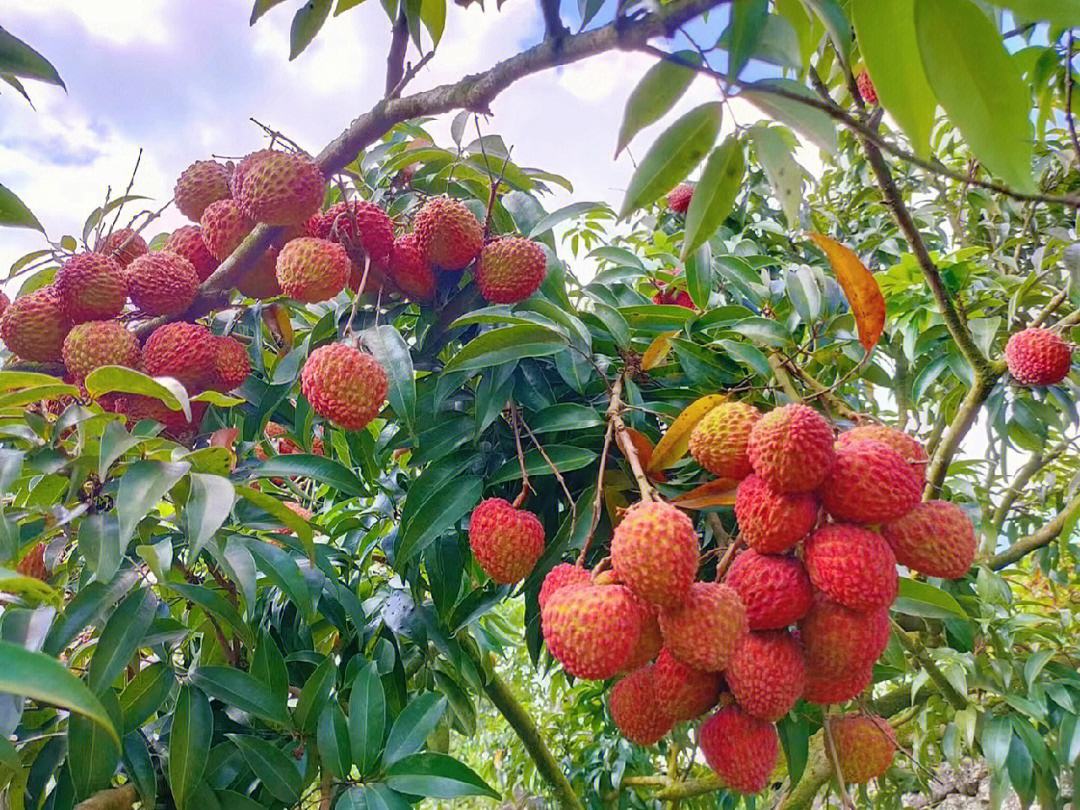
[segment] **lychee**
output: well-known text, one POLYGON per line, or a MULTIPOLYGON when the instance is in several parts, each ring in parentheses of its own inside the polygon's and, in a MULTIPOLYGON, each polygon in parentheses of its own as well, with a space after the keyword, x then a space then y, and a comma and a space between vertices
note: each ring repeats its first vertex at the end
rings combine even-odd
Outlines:
POLYGON ((336 242, 312 237, 301 237, 288 242, 278 254, 276 265, 277 280, 284 294, 300 302, 315 303, 332 298, 343 290, 351 267, 351 262, 344 248, 336 242))
POLYGON ((817 488, 829 473, 835 459, 833 430, 827 421, 812 408, 798 403, 782 406, 764 415, 753 428, 748 443, 748 455, 754 471, 778 492, 808 492, 817 488))
POLYGON ((620 585, 580 585, 561 588, 551 595, 542 611, 542 630, 548 649, 568 673, 576 677, 597 680, 613 677, 623 669, 637 642, 641 627, 641 613, 628 589, 620 585))
POLYGON ((4 292, 0 291, 0 317, 2 317, 3 313, 11 303, 9 298, 4 292))
POLYGON ((229 256, 250 233, 255 224, 244 212, 236 201, 231 199, 224 199, 215 202, 206 207, 200 221, 202 237, 206 247, 212 256, 220 261, 229 256))
POLYGON ((132 261, 148 252, 148 246, 142 236, 130 228, 123 228, 115 231, 103 239, 94 252, 109 256, 118 262, 123 267, 127 267, 132 261))
POLYGON ((921 499, 921 488, 919 478, 907 460, 887 445, 873 440, 850 441, 837 449, 835 464, 819 490, 824 507, 835 519, 856 523, 871 524, 894 520, 909 512, 921 499))
POLYGON ((55 286, 47 286, 17 298, 6 307, 0 319, 0 335, 9 351, 23 359, 36 362, 55 362, 61 360, 63 343, 72 326, 62 306, 60 295, 55 286))
POLYGON ((747 445, 751 431, 761 416, 760 412, 751 405, 741 402, 725 402, 714 408, 694 427, 689 440, 689 450, 694 459, 705 469, 718 477, 740 480, 749 475, 752 471, 747 453, 747 445))
POLYGON ((1031 386, 1047 386, 1059 383, 1069 374, 1071 366, 1071 347, 1055 332, 1046 328, 1032 327, 1013 334, 1007 342, 1005 349, 1005 357, 1009 372, 1018 383, 1031 386))
POLYGON ((775 727, 769 722, 753 717, 736 706, 729 706, 718 711, 703 724, 700 731, 700 747, 709 765, 723 780, 726 787, 744 794, 754 794, 764 789, 777 762, 779 754, 779 740, 775 727))
POLYGON ((879 533, 855 526, 843 524, 831 524, 817 530, 805 541, 803 550, 804 563, 813 585, 831 599, 855 610, 867 611, 889 606, 896 596, 898 584, 895 555, 879 533))
POLYGON ((687 291, 671 286, 669 286, 653 294, 651 301, 655 304, 662 305, 674 305, 683 307, 688 309, 695 310, 696 308, 692 298, 687 291))
POLYGON ((188 260, 194 268, 200 282, 205 281, 217 268, 220 263, 210 252, 203 239, 201 228, 195 224, 179 228, 170 235, 164 245, 163 249, 181 256, 188 260))
POLYGON ((394 241, 388 265, 388 272, 390 279, 406 298, 422 303, 429 302, 434 298, 436 283, 433 271, 425 259, 414 234, 405 234, 394 241))
POLYGON ((697 718, 713 707, 719 700, 724 681, 721 674, 694 669, 674 657, 669 650, 662 648, 653 667, 653 673, 656 692, 656 700, 661 710, 678 722, 689 721, 697 718))
POLYGON ((323 199, 325 180, 317 164, 306 155, 272 151, 264 151, 241 162, 237 170, 239 181, 234 179, 235 197, 248 217, 253 220, 271 225, 291 225, 303 223, 319 209, 323 199))
POLYGON ((133 425, 142 420, 156 421, 164 426, 164 435, 180 443, 187 444, 195 437, 207 409, 207 402, 191 402, 192 419, 188 419, 181 410, 173 411, 158 399, 141 395, 124 395, 117 398, 112 408, 115 412, 124 416, 129 424, 133 425))
POLYGON ((663 640, 658 619, 658 611, 654 606, 635 596, 635 600, 641 613, 641 629, 638 640, 622 671, 633 671, 647 664, 655 659, 662 648, 663 640))
POLYGON ((128 293, 123 267, 114 259, 99 253, 79 253, 66 260, 57 273, 54 284, 68 319, 73 323, 101 320, 108 320, 117 316, 122 312, 128 293))
POLYGON ((427 201, 414 217, 413 228, 419 245, 429 263, 438 269, 446 271, 461 270, 473 262, 481 251, 484 236, 483 227, 474 214, 460 201, 447 197, 433 197, 427 201))
POLYGON ((682 183, 675 187, 667 196, 667 205, 669 210, 677 214, 686 215, 694 193, 694 187, 686 183, 682 183))
POLYGON ((857 74, 856 79, 857 88, 860 96, 867 105, 876 106, 879 100, 873 83, 869 74, 866 70, 862 70, 857 74))
POLYGON ((906 433, 886 425, 868 424, 852 428, 837 436, 836 448, 841 449, 856 441, 871 440, 887 445, 905 459, 916 473, 921 485, 925 484, 926 467, 929 459, 925 449, 919 441, 906 433))
POLYGON ((338 343, 318 347, 308 356, 301 373, 301 389, 316 413, 347 430, 361 430, 381 411, 388 389, 388 379, 385 371, 375 358, 353 347, 338 343))
POLYGON ((751 548, 763 554, 778 554, 789 550, 812 530, 817 521, 819 510, 817 497, 811 492, 782 493, 774 489, 761 476, 751 475, 740 483, 736 492, 735 513, 742 537, 751 548))
POLYGON ((860 668, 852 669, 836 675, 825 675, 808 666, 803 693, 803 700, 818 705, 830 705, 844 702, 855 698, 867 689, 873 681, 873 668, 871 664, 860 668))
POLYGON ((177 322, 163 325, 154 330, 146 341, 143 350, 143 362, 146 373, 152 376, 167 376, 178 380, 190 391, 200 391, 214 377, 218 345, 214 335, 205 326, 189 323, 177 322))
POLYGON ((883 526, 882 535, 891 547, 899 563, 928 576, 956 579, 967 573, 974 561, 977 543, 972 522, 962 508, 950 502, 937 500, 919 504, 904 516, 883 526))
POLYGON ((808 673, 822 678, 839 677, 848 672, 860 671, 870 668, 887 646, 890 632, 889 614, 886 608, 862 612, 849 609, 818 594, 809 611, 799 624, 799 634, 803 647, 808 673))
POLYGON ((199 285, 199 279, 193 264, 178 254, 163 250, 146 254, 133 261, 127 270, 128 289, 133 304, 145 314, 156 315, 176 316, 185 312, 195 299, 199 285))
POLYGON ((661 710, 657 695, 652 666, 645 666, 632 672, 617 683, 609 693, 609 709, 614 723, 628 740, 643 746, 653 745, 671 730, 674 724, 673 718, 661 710))
POLYGON ((236 287, 240 293, 248 297, 258 299, 268 299, 281 295, 282 291, 277 279, 276 270, 276 262, 280 252, 277 248, 272 247, 255 260, 254 265, 245 271, 237 283, 236 287))
POLYGON ((802 694, 805 683, 805 662, 800 644, 785 630, 749 632, 742 638, 725 672, 726 681, 740 707, 749 714, 767 721, 777 721, 789 712, 802 694))
POLYGON ((742 636, 747 632, 747 621, 744 607, 736 591, 724 584, 713 582, 695 582, 687 591, 686 599, 680 607, 660 611, 660 623, 665 646, 682 662, 697 669, 713 672, 724 670, 742 636))
MULTIPOLYGON (((294 501, 286 501, 282 504, 303 520, 309 523, 313 516, 313 512, 299 503, 294 501)), ((294 534, 295 530, 286 526, 275 531, 279 534, 294 534)))
POLYGON ((63 360, 67 371, 75 381, 81 383, 90 372, 102 366, 115 365, 136 368, 139 364, 141 354, 138 338, 118 321, 85 322, 74 326, 66 337, 63 346, 63 360))
POLYGON ((681 511, 668 503, 658 502, 640 502, 630 507, 615 530, 611 545, 611 564, 616 576, 638 596, 660 607, 673 607, 682 603, 696 575, 699 561, 698 541, 692 521, 681 511))
POLYGON ((230 172, 226 166, 213 160, 204 160, 193 163, 180 174, 174 189, 174 200, 178 209, 191 221, 198 222, 209 204, 230 198, 230 172))
POLYGON ((544 550, 544 532, 543 527, 536 515, 526 510, 517 508, 501 498, 492 498, 482 501, 472 512, 469 527, 470 548, 481 568, 498 584, 513 584, 525 578, 534 568, 544 550))
POLYGON ((792 625, 806 615, 812 603, 813 593, 809 577, 801 561, 795 557, 763 555, 750 549, 738 555, 723 581, 738 593, 745 607, 749 630, 779 629, 792 625))
POLYGON ((538 604, 542 611, 547 602, 556 591, 568 586, 589 584, 591 580, 589 572, 582 567, 568 563, 560 563, 551 569, 545 577, 541 585, 538 596, 538 604))
POLYGON ((540 286, 546 274, 547 257, 543 249, 536 242, 520 237, 504 237, 491 242, 484 246, 474 273, 477 285, 484 299, 493 304, 513 304, 530 297, 540 286))
POLYGON ((324 212, 313 215, 307 222, 307 231, 312 236, 342 243, 348 250, 361 249, 378 268, 385 268, 389 262, 394 241, 393 224, 388 215, 376 204, 362 199, 335 203, 324 212))
POLYGON ((886 720, 878 716, 858 715, 848 715, 830 721, 830 730, 838 763, 845 782, 862 784, 883 775, 892 764, 896 750, 896 739, 892 728, 886 720))
POLYGON ((208 385, 210 389, 226 392, 236 389, 246 380, 250 373, 250 360, 246 346, 232 337, 215 337, 216 347, 213 378, 208 385))

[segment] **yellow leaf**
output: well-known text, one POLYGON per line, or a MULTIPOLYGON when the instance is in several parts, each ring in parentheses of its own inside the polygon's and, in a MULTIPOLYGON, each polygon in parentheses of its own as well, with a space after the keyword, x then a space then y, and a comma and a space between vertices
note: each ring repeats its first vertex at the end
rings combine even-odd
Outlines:
POLYGON ((734 479, 721 478, 706 483, 676 498, 672 503, 678 507, 690 510, 695 510, 718 506, 730 506, 734 504, 736 491, 739 482, 734 479))
POLYGON ((661 334, 655 338, 642 357, 641 364, 642 369, 647 371, 656 367, 662 364, 671 350, 672 346, 671 340, 679 333, 676 331, 661 334))
MULTIPOLYGON (((643 468, 648 469, 654 451, 654 447, 651 441, 647 436, 632 428, 626 428, 625 433, 636 453, 643 468)), ((661 471, 649 472, 649 478, 655 481, 663 483, 667 481, 667 476, 661 471)))
POLYGON ((826 255, 849 303, 857 325, 860 343, 868 353, 876 345, 884 330, 886 309, 885 301, 875 277, 852 250, 821 234, 809 233, 810 237, 826 255))
POLYGON ((691 404, 676 418, 655 448, 650 461, 646 468, 649 472, 666 469, 671 466, 686 454, 690 435, 693 429, 709 411, 727 400, 726 395, 714 394, 700 398, 691 404))

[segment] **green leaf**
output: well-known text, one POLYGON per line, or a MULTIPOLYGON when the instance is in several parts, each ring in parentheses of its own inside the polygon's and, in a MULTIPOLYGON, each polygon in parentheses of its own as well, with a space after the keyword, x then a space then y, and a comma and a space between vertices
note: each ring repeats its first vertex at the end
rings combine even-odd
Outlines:
POLYGON ((126 544, 120 541, 118 522, 115 516, 99 513, 85 517, 79 527, 78 538, 78 547, 96 581, 101 582, 108 582, 115 576, 122 561, 126 544))
POLYGON ((166 377, 154 378, 133 369, 119 366, 104 366, 94 370, 85 378, 84 385, 87 391, 92 397, 97 398, 104 394, 117 392, 144 395, 160 401, 172 411, 183 411, 186 418, 191 419, 189 398, 183 385, 172 378, 166 377))
POLYGON ((905 577, 900 577, 898 597, 893 604, 893 609, 898 612, 914 616, 943 619, 952 618, 969 619, 968 615, 952 595, 941 589, 927 583, 905 577))
POLYGON ((1080 26, 1080 0, 987 0, 992 4, 1012 10, 1017 18, 1027 21, 1046 21, 1057 27, 1070 28, 1080 26))
POLYGON ((454 480, 453 486, 448 486, 435 493, 427 500, 420 507, 402 527, 397 546, 395 564, 400 567, 427 546, 430 542, 453 526, 479 502, 483 489, 483 480, 474 476, 465 476, 454 480))
POLYGON ((318 455, 297 453, 273 456, 252 469, 252 478, 290 478, 294 476, 305 477, 334 488, 344 495, 355 496, 362 496, 367 494, 359 477, 350 469, 339 462, 318 455))
POLYGON ((295 560, 289 553, 271 544, 252 539, 247 542, 246 547, 252 555, 259 570, 294 603, 308 621, 314 621, 314 602, 306 581, 295 560))
POLYGON ((444 714, 447 707, 446 698, 429 691, 410 701, 395 720, 391 728, 383 755, 383 764, 388 766, 420 750, 427 738, 435 729, 444 714))
POLYGON ((687 281, 687 290, 694 304, 700 309, 707 309, 711 295, 715 276, 712 258, 712 249, 710 243, 706 242, 701 245, 686 259, 685 270, 687 281))
POLYGON ((403 796, 381 783, 370 783, 353 786, 343 793, 335 806, 335 810, 410 810, 411 805, 403 796))
POLYGON ((290 726, 290 720, 285 701, 274 695, 268 685, 247 673, 235 668, 219 666, 201 666, 191 674, 191 683, 197 686, 210 696, 228 705, 272 723, 283 726, 290 726))
POLYGON ((10 74, 16 76, 40 81, 66 88, 60 76, 52 64, 39 53, 24 42, 0 27, 0 73, 10 74))
POLYGON ((99 693, 108 688, 124 669, 137 651, 154 617, 158 602, 149 588, 139 588, 126 598, 113 613, 102 632, 90 663, 87 683, 94 692, 99 693))
POLYGON ((730 213, 741 186, 745 170, 745 159, 742 145, 736 136, 730 136, 718 147, 712 151, 706 163, 686 215, 685 235, 681 255, 683 261, 700 246, 709 240, 730 213))
POLYGON ((319 31, 330 13, 333 0, 308 0, 296 13, 293 19, 290 30, 290 61, 294 60, 311 42, 319 31))
POLYGON ((238 486, 235 491, 243 498, 269 514, 296 534, 310 557, 314 557, 313 531, 309 523, 283 504, 280 500, 269 494, 244 486, 238 486))
POLYGON ((780 322, 765 317, 749 317, 731 325, 731 329, 743 335, 756 343, 769 346, 780 347, 790 343, 792 337, 780 322))
POLYGON ((915 30, 914 0, 853 0, 852 13, 861 53, 881 104, 895 119, 910 141, 919 157, 930 157, 930 141, 937 102, 924 71, 915 30))
POLYGON ((119 697, 125 734, 136 731, 157 711, 168 697, 176 680, 172 669, 163 662, 155 662, 141 669, 122 691, 119 697))
POLYGON ((138 791, 140 799, 144 808, 151 808, 155 806, 157 793, 157 775, 151 759, 146 741, 142 734, 136 731, 126 735, 122 742, 122 757, 125 770, 138 791))
POLYGON ((111 718, 98 698, 77 678, 55 659, 42 653, 30 651, 9 642, 0 641, 0 659, 5 663, 0 669, 0 692, 17 695, 63 708, 84 716, 101 726, 118 745, 119 739, 111 718))
POLYGON ((275 6, 285 1, 283 0, 255 0, 251 15, 249 21, 249 25, 252 25, 268 11, 275 6))
POLYGON ((391 788, 410 795, 418 795, 433 798, 451 799, 467 796, 483 796, 499 800, 500 795, 484 782, 482 778, 464 764, 444 754, 428 752, 407 757, 391 765, 387 771, 386 782, 391 788))
POLYGON ((288 805, 296 804, 299 800, 303 786, 302 778, 293 760, 282 751, 266 740, 257 737, 237 734, 227 734, 227 738, 235 744, 249 766, 272 796, 288 805))
POLYGON ((384 691, 375 662, 369 662, 359 670, 354 679, 349 699, 349 712, 348 723, 351 753, 354 763, 363 775, 371 774, 379 763, 386 723, 386 703, 384 691))
POLYGON ((794 227, 798 224, 802 200, 802 189, 803 171, 794 159, 791 148, 778 129, 772 127, 754 126, 750 131, 757 156, 763 167, 773 189, 774 194, 780 202, 789 226, 794 227))
POLYGON ((129 434, 121 421, 110 421, 104 428, 100 442, 98 472, 99 477, 105 478, 110 466, 129 450, 141 443, 147 441, 149 437, 129 434))
POLYGON ((133 535, 138 524, 150 511, 158 505, 166 494, 190 470, 190 464, 183 462, 140 461, 130 465, 120 481, 116 502, 118 518, 119 540, 123 549, 133 535))
MULTIPOLYGON (((276 703, 284 706, 288 697, 289 678, 285 660, 272 636, 264 630, 260 635, 250 669, 251 676, 265 686, 276 703)), ((283 715, 287 720, 287 712, 283 715)))
POLYGON ((1032 175, 1033 139, 1030 91, 994 24, 971 0, 915 0, 915 24, 922 62, 931 86, 950 119, 963 135, 975 156, 993 173, 1020 192, 1035 192, 1037 188, 1032 175))
MULTIPOLYGON (((68 762, 76 798, 81 801, 109 786, 120 757, 120 744, 115 732, 113 722, 103 725, 82 714, 75 714, 68 721, 68 762)), ((108 689, 102 696, 104 707, 110 720, 120 714, 115 693, 108 689)), ((5 655, 5 669, 9 661, 5 655)), ((0 648, 0 656, 5 653, 0 648)))
POLYGON ((567 341, 563 335, 553 329, 538 325, 513 325, 485 332, 466 344, 444 367, 444 374, 456 371, 473 371, 527 357, 536 357, 552 355, 565 349, 567 341))
POLYGON ((682 116, 656 140, 637 167, 630 181, 619 215, 620 219, 653 202, 686 178, 713 146, 719 132, 722 119, 723 107, 721 102, 712 102, 699 106, 682 116))
POLYGON ((169 783, 173 798, 179 810, 186 810, 194 805, 189 803, 193 797, 205 771, 213 735, 214 722, 213 713, 208 699, 200 690, 192 686, 183 686, 180 690, 172 720, 169 742, 168 773, 169 783))
POLYGON ((446 14, 446 0, 421 0, 420 18, 432 38, 432 48, 436 47, 441 40, 445 28, 446 14))
POLYGON ((335 683, 337 669, 333 656, 327 656, 319 665, 308 679, 301 691, 293 713, 297 728, 305 732, 310 733, 316 730, 319 715, 329 699, 330 695, 335 683))
MULTIPOLYGON (((617 140, 615 154, 616 158, 638 132, 662 118, 685 93, 697 75, 694 68, 702 63, 700 55, 694 51, 685 50, 677 52, 658 62, 649 69, 635 87, 628 98, 617 140)), ((538 233, 534 228, 532 236, 538 233)))
POLYGON ((236 608, 219 593, 204 586, 173 582, 164 583, 171 589, 175 591, 207 612, 222 620, 247 644, 253 644, 253 637, 250 629, 244 622, 236 608))
POLYGON ((849 61, 852 42, 851 27, 838 0, 804 0, 805 4, 815 13, 825 26, 836 48, 845 62, 849 61))
POLYGON ((727 45, 729 56, 728 75, 736 79, 755 51, 765 27, 768 16, 768 0, 735 0, 732 6, 731 21, 728 32, 727 45))
MULTIPOLYGON (((566 445, 552 445, 544 447, 547 459, 535 448, 524 453, 526 471, 530 477, 540 477, 553 474, 548 459, 562 473, 584 468, 590 465, 597 458, 597 453, 589 449, 566 445)), ((521 479, 521 464, 515 457, 509 461, 487 480, 492 485, 521 479)))
POLYGON ((65 608, 63 613, 51 627, 43 645, 43 650, 47 655, 55 656, 60 654, 86 626, 93 623, 128 593, 140 577, 135 571, 128 570, 107 582, 96 581, 83 586, 65 608))
POLYGON ((23 228, 36 230, 44 234, 44 228, 36 217, 26 205, 10 190, 0 183, 0 226, 23 228))
POLYGON ((398 330, 388 325, 374 326, 362 332, 361 337, 367 347, 386 372, 389 380, 388 400, 393 411, 412 433, 415 427, 416 386, 414 369, 408 346, 398 330))
POLYGON ((1004 766, 1010 747, 1012 736, 1012 726, 1008 717, 994 717, 985 719, 980 742, 983 754, 992 770, 999 770, 1004 766))
POLYGON ((593 408, 577 403, 562 403, 548 407, 529 418, 528 423, 531 430, 537 434, 586 429, 603 425, 604 421, 601 415, 593 408))
POLYGON ((528 234, 529 239, 537 239, 553 229, 557 225, 565 221, 604 207, 602 203, 596 202, 583 201, 570 204, 559 209, 544 217, 535 224, 528 234))
POLYGON ((817 101, 816 96, 810 89, 795 81, 787 79, 768 79, 756 83, 739 95, 748 100, 771 118, 789 125, 818 147, 832 154, 837 153, 837 141, 836 126, 831 118, 822 111, 779 94, 776 90, 817 101))
POLYGON ((337 702, 330 702, 323 709, 319 717, 317 732, 317 746, 321 760, 327 771, 337 778, 342 779, 348 777, 352 763, 348 727, 346 717, 337 702))
POLYGON ((189 547, 189 561, 194 561, 207 542, 212 538, 228 517, 235 501, 235 490, 233 484, 226 478, 222 476, 197 473, 191 473, 189 477, 190 483, 190 490, 184 511, 189 547))

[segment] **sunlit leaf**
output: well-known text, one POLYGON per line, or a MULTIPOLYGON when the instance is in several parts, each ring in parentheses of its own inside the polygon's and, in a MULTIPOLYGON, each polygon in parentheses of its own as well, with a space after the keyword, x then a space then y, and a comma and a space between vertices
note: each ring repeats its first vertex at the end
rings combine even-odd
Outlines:
POLYGON ((726 396, 719 394, 711 394, 698 399, 685 408, 668 428, 664 435, 657 444, 650 463, 646 469, 651 472, 668 468, 684 456, 688 449, 690 435, 696 425, 716 406, 728 400, 726 396))
POLYGON ((616 157, 642 129, 661 119, 685 93, 696 76, 695 66, 700 65, 702 60, 698 52, 685 50, 673 53, 668 58, 660 60, 648 70, 632 91, 626 104, 615 150, 616 157))
POLYGON ((875 277, 865 266, 855 253, 848 248, 821 234, 811 233, 810 237, 826 255, 847 298, 857 325, 860 342, 867 352, 874 348, 883 333, 886 313, 885 300, 875 277))

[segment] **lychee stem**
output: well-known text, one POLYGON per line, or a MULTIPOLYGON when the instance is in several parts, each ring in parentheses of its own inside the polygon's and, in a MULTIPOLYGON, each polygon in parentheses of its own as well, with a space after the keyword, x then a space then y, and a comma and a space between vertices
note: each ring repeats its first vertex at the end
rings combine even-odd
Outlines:
POLYGON ((855 805, 847 791, 846 783, 843 775, 831 729, 831 720, 827 712, 823 716, 823 729, 826 749, 835 774, 842 806, 854 810, 855 805))

